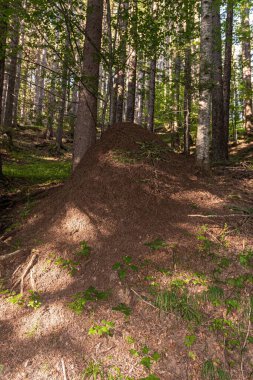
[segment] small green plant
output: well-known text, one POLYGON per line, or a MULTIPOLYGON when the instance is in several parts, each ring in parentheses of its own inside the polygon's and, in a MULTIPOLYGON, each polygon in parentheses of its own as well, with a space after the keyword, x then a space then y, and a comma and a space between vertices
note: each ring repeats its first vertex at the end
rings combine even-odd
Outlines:
POLYGON ((187 348, 191 348, 194 343, 195 343, 197 339, 196 335, 186 335, 185 338, 184 343, 187 348))
POLYGON ((80 244, 80 250, 76 252, 77 255, 85 258, 89 258, 91 250, 91 248, 86 241, 82 241, 80 244))
POLYGON ((81 314, 86 306, 87 302, 91 301, 92 302, 102 300, 107 300, 109 296, 109 292, 107 291, 100 291, 93 287, 90 287, 84 291, 76 293, 73 297, 74 299, 73 301, 69 303, 69 307, 77 314, 81 314))
POLYGON ((145 243, 146 247, 147 246, 153 251, 164 249, 167 247, 167 243, 163 240, 159 238, 156 239, 150 242, 145 243))
POLYGON ((201 372, 203 380, 230 380, 230 375, 220 366, 219 366, 211 360, 209 359, 204 362, 202 366, 202 370, 201 372))
POLYGON ((222 332, 225 336, 229 336, 231 333, 231 332, 235 330, 235 327, 232 321, 227 319, 221 318, 217 318, 213 319, 209 327, 212 331, 222 332))
POLYGON ((22 306, 26 305, 25 304, 25 299, 23 295, 21 293, 11 292, 9 297, 7 299, 8 302, 14 304, 22 306))
POLYGON ((150 160, 153 164, 157 161, 164 160, 166 160, 166 154, 167 154, 169 150, 167 146, 165 146, 158 144, 154 142, 136 142, 139 146, 139 151, 137 155, 139 159, 145 159, 150 160))
POLYGON ((251 249, 247 249, 240 253, 239 256, 239 261, 241 265, 247 267, 252 267, 253 269, 253 251, 251 249))
POLYGON ((56 265, 62 268, 63 269, 67 270, 67 271, 72 277, 77 272, 78 268, 79 262, 74 261, 70 259, 65 259, 61 257, 59 257, 54 261, 55 265, 56 265))
POLYGON ((174 289, 170 291, 163 291, 159 293, 156 299, 155 303, 157 307, 166 312, 174 312, 179 315, 184 319, 188 321, 191 321, 197 324, 201 323, 202 316, 200 312, 197 307, 196 303, 194 299, 188 295, 187 291, 185 289, 181 294, 178 290, 174 289))
POLYGON ((27 306, 32 308, 34 309, 38 309, 42 304, 41 297, 39 293, 40 292, 32 291, 34 290, 29 290, 30 295, 27 300, 27 306))
POLYGON ((227 299, 225 302, 225 303, 227 310, 227 314, 231 313, 231 312, 239 309, 240 305, 239 301, 235 299, 227 299))
POLYGON ((110 321, 102 320, 101 325, 95 325, 90 328, 88 332, 89 335, 100 335, 98 336, 106 335, 111 336, 113 335, 113 331, 115 324, 115 323, 110 321))
POLYGON ((121 312, 122 313, 127 316, 130 316, 131 315, 132 309, 125 304, 124 303, 120 303, 120 304, 112 308, 112 310, 121 312))
POLYGON ((208 226, 206 225, 204 225, 200 227, 200 228, 197 235, 197 239, 200 243, 199 244, 199 251, 204 253, 211 254, 211 250, 213 246, 213 242, 209 239, 207 235, 208 231, 208 226))
POLYGON ((214 306, 220 306, 224 298, 224 293, 223 289, 217 286, 209 286, 208 289, 203 295, 204 300, 207 301, 211 302, 214 306))
POLYGON ((118 276, 121 281, 125 279, 126 276, 128 271, 130 270, 134 271, 138 271, 138 267, 134 264, 132 262, 132 257, 130 256, 124 256, 122 262, 117 262, 113 265, 112 269, 117 271, 118 275, 118 276))
POLYGON ((147 377, 139 379, 142 380, 160 380, 160 378, 153 374, 148 375, 147 377))

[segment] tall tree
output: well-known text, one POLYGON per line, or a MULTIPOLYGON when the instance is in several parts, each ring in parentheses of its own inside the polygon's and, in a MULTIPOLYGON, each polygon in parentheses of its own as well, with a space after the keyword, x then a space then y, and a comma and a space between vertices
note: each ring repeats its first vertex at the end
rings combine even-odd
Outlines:
POLYGON ((13 144, 12 139, 13 114, 13 110, 15 98, 15 89, 17 70, 18 53, 19 41, 19 37, 20 21, 18 15, 13 18, 12 26, 11 41, 10 45, 11 49, 10 54, 10 61, 8 73, 8 81, 5 112, 4 119, 4 129, 7 134, 9 138, 9 142, 11 145, 13 144))
MULTIPOLYGON (((227 13, 225 31, 226 34, 225 47, 224 68, 223 79, 224 105, 224 122, 225 138, 226 144, 228 147, 229 133, 229 129, 230 107, 230 103, 231 83, 232 61, 232 57, 233 35, 233 23, 234 7, 233 0, 227 0, 227 13)), ((226 153, 228 159, 228 149, 226 153)))
POLYGON ((214 0, 212 3, 212 160, 215 162, 221 162, 225 161, 228 157, 228 150, 227 145, 226 132, 224 126, 224 112, 223 89, 222 66, 222 51, 221 32, 220 9, 220 0, 214 0))
POLYGON ((210 162, 209 151, 209 146, 210 142, 209 137, 210 130, 211 112, 211 73, 212 51, 212 0, 201 0, 201 29, 200 52, 200 75, 199 82, 200 80, 199 103, 198 126, 197 132, 196 151, 196 164, 201 170, 205 171, 209 169, 210 162))
POLYGON ((79 98, 79 103, 75 128, 74 135, 73 169, 78 165, 78 164, 88 149, 95 143, 96 139, 97 113, 98 84, 99 80, 99 70, 100 54, 102 31, 103 9, 103 0, 88 0, 86 16, 86 24, 85 35, 86 37, 84 45, 83 57, 82 82, 79 98))
POLYGON ((252 84, 251 77, 252 73, 251 62, 251 38, 250 19, 249 21, 250 13, 250 0, 244 0, 242 3, 241 15, 242 53, 243 76, 244 88, 244 115, 245 129, 247 133, 253 133, 253 116, 252 93, 252 84))

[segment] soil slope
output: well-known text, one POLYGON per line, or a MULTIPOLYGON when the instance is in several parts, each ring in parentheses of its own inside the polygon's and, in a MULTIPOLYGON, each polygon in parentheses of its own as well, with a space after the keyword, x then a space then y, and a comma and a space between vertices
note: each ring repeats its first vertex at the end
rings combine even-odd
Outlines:
MULTIPOLYGON (((216 310, 211 303, 199 303, 198 307, 203 315, 203 322, 195 324, 176 309, 161 313, 154 302, 158 293, 166 289, 171 289, 171 282, 176 281, 178 296, 184 296, 186 283, 188 295, 202 294, 213 284, 213 273, 221 257, 237 256, 246 247, 252 246, 250 231, 252 226, 250 217, 221 217, 230 213, 231 198, 238 208, 245 208, 251 200, 250 189, 252 179, 241 176, 233 178, 224 169, 208 178, 198 177, 195 172, 193 160, 169 151, 166 146, 159 138, 135 125, 122 124, 116 125, 105 133, 95 147, 88 152, 70 179, 61 187, 53 190, 48 198, 36 203, 25 225, 8 243, 18 239, 23 252, 7 265, 2 264, 1 273, 5 275, 5 287, 9 289, 18 280, 33 257, 35 261, 25 277, 24 286, 24 305, 8 303, 9 294, 3 295, 0 305, 1 327, 1 360, 2 379, 62 379, 66 370, 68 379, 94 378, 95 362, 102 378, 108 379, 145 378, 152 374, 163 380, 202 379, 204 363, 211 358, 217 367, 229 373, 232 379, 237 379, 241 371, 241 360, 240 351, 227 352, 224 348, 224 337, 221 331, 211 331, 209 319, 226 317, 224 306, 216 310), (80 314, 75 313, 69 306, 75 294, 91 287, 108 293, 108 298, 93 302, 89 300, 80 314), (101 336, 88 334, 90 327, 103 324, 103 320, 113 323, 112 332, 101 336), (27 306, 30 290, 38 292, 41 304, 39 308, 27 306), (128 317, 112 308, 122 303, 132 310, 128 317), (196 335, 196 342, 192 348, 184 343, 186 335, 196 335), (205 239, 209 240, 211 248, 201 247, 200 229, 205 239), (141 362, 144 357, 150 357, 147 367, 141 362), (220 215, 215 218, 200 218, 208 214, 220 215), (156 247, 145 245, 157 239, 156 247), (154 352, 159 352, 159 358, 151 359, 154 352), (222 244, 222 235, 226 243, 222 244)), ((244 379, 247 379, 252 369, 252 344, 247 345, 243 360, 244 379)), ((226 279, 236 274, 247 275, 247 269, 232 261, 228 272, 220 274, 226 279)), ((247 295, 253 289, 249 280, 243 289, 247 295)), ((228 294, 232 290, 224 283, 224 293, 228 294)), ((237 320, 241 316, 234 314, 233 318, 237 320)), ((19 292, 20 284, 14 289, 19 292)))

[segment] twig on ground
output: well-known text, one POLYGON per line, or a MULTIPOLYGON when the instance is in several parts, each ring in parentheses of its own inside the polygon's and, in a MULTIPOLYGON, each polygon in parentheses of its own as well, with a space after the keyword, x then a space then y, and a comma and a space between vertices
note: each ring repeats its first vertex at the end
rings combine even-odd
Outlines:
POLYGON ((63 376, 63 380, 67 380, 66 369, 64 360, 62 357, 61 361, 62 367, 63 376))
POLYGON ((153 303, 147 301, 132 288, 131 289, 131 290, 140 300, 156 309, 160 309, 159 308, 152 304, 153 303))
POLYGON ((252 309, 250 304, 249 310, 248 321, 248 325, 246 334, 243 345, 241 349, 241 363, 240 367, 241 371, 242 379, 243 380, 245 379, 244 375, 243 360, 244 362, 243 354, 246 347, 249 335, 251 328, 251 317, 252 309))
POLYGON ((233 214, 217 215, 218 214, 210 215, 193 214, 189 214, 191 215, 188 215, 188 217, 192 217, 209 218, 217 218, 230 217, 234 217, 249 218, 253 218, 253 215, 243 214, 233 214))

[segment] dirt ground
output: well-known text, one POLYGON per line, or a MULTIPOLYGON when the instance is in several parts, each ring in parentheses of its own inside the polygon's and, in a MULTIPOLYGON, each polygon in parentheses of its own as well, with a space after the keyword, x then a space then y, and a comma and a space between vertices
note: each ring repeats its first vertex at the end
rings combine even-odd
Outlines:
MULTIPOLYGON (((0 378, 5 380, 76 379, 147 379, 152 380, 253 379, 253 334, 252 330, 253 312, 253 238, 253 197, 252 192, 253 174, 252 167, 239 163, 225 167, 216 167, 209 176, 202 176, 195 170, 193 158, 171 152, 159 138, 135 125, 123 124, 115 126, 105 133, 95 147, 87 153, 75 172, 62 186, 58 185, 35 198, 24 222, 9 232, 3 232, 1 239, 0 272, 1 277, 0 322, 1 335, 0 348, 0 378), (18 250, 13 256, 4 256, 18 250)), ((252 147, 246 145, 247 155, 252 157, 252 147)), ((25 206, 20 203, 12 213, 25 206)))

